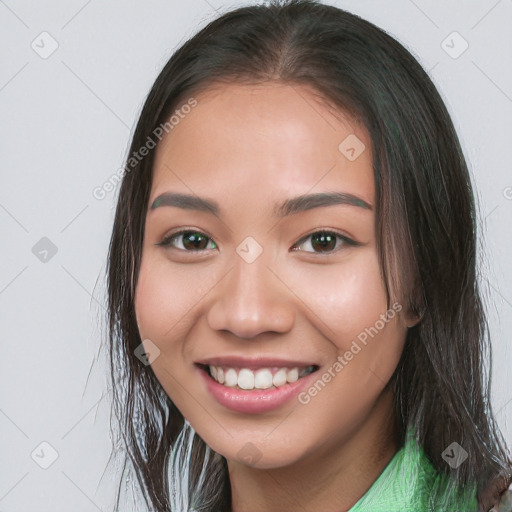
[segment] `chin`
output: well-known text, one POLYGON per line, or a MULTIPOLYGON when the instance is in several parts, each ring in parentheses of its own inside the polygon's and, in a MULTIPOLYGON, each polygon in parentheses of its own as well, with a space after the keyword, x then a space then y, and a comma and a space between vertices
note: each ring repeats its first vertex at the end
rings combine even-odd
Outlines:
POLYGON ((256 436, 247 436, 247 438, 229 438, 220 442, 207 443, 212 449, 227 459, 228 463, 238 463, 251 468, 265 470, 282 468, 293 465, 308 455, 302 450, 298 452, 297 447, 303 443, 295 442, 290 442, 290 448, 285 450, 282 447, 282 439, 276 438, 274 442, 265 441, 260 443, 256 436))

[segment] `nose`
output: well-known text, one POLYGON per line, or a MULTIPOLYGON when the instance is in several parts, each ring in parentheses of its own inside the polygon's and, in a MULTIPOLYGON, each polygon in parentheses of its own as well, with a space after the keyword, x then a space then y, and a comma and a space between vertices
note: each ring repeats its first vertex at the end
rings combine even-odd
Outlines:
POLYGON ((262 256, 252 263, 248 263, 236 255, 234 267, 217 286, 217 293, 207 315, 208 324, 213 330, 228 331, 240 338, 249 339, 265 332, 286 333, 293 327, 295 320, 295 312, 292 299, 293 293, 277 276, 277 272, 269 268, 266 261, 262 256))

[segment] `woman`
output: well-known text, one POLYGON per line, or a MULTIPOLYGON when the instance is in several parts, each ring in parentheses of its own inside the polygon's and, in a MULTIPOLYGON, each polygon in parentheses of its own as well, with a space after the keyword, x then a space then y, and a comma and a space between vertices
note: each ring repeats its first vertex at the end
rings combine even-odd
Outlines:
POLYGON ((134 134, 117 205, 108 267, 111 356, 116 412, 134 471, 148 506, 157 511, 390 511, 486 511, 509 498, 505 492, 512 479, 512 461, 492 414, 484 367, 488 339, 476 276, 475 206, 466 164, 449 115, 431 80, 407 50, 377 27, 345 11, 309 1, 288 1, 237 9, 218 18, 176 51, 156 80, 144 106, 134 134))

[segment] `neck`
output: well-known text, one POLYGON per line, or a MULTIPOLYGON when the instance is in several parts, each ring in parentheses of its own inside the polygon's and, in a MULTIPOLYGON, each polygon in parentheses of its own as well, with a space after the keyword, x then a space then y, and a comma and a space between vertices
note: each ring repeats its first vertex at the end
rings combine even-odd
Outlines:
POLYGON ((327 442, 314 454, 289 466, 270 469, 260 469, 248 467, 235 461, 228 460, 231 489, 231 512, 281 512, 285 510, 293 510, 335 512, 346 512, 361 498, 386 467, 398 449, 398 434, 393 412, 393 394, 387 387, 380 396, 368 417, 347 440, 337 446, 333 446, 327 442))

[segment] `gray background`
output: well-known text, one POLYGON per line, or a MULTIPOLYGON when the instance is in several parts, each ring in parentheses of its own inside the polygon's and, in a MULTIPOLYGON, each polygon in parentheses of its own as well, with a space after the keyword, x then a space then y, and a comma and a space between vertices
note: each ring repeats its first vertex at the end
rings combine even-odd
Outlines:
MULTIPOLYGON (((101 2, 97 0, 38 1, 0 0, 0 66, 1 150, 0 228, 3 242, 0 254, 0 317, 3 363, 0 375, 0 511, 107 511, 114 491, 112 476, 101 478, 110 454, 108 376, 100 350, 104 329, 104 271, 116 195, 113 191, 100 201, 91 194, 122 166, 136 117, 156 75, 176 47, 219 13, 248 2, 222 2, 216 0, 101 2), (46 470, 39 466, 52 462, 53 449, 58 457, 46 470)), ((511 169, 512 61, 512 0, 497 0, 435 2, 426 0, 348 1, 328 2, 356 13, 388 31, 412 51, 436 82, 455 121, 473 175, 481 217, 482 280, 493 339, 493 405, 506 439, 512 440, 512 385, 510 335, 512 327, 512 272, 511 261, 512 175, 511 169)))

